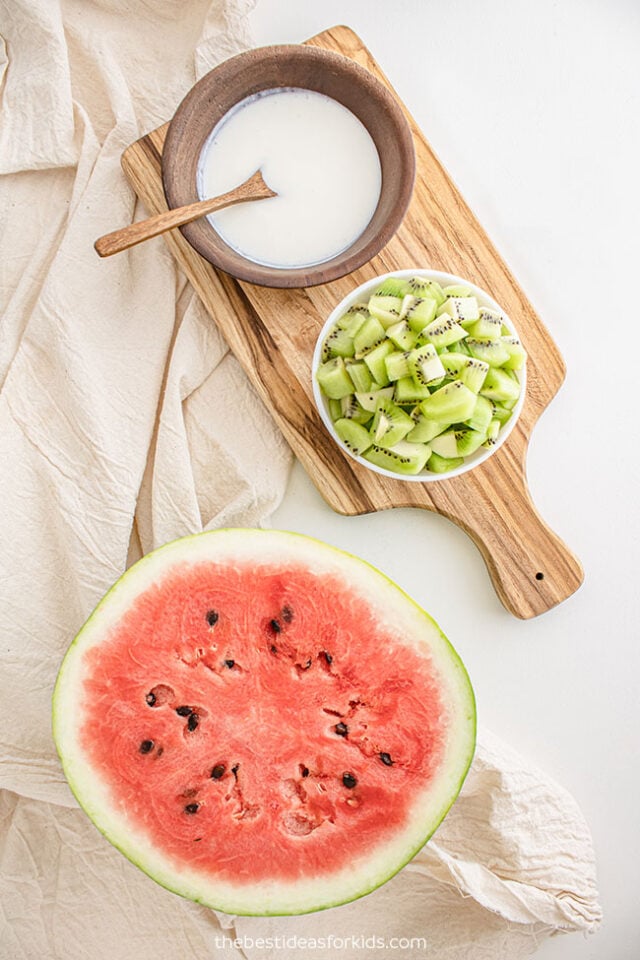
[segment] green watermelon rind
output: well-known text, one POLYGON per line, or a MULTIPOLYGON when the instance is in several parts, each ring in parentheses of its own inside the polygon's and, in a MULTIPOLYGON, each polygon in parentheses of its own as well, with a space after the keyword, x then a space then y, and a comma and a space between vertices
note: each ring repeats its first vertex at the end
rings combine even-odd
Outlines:
MULTIPOLYGON (((352 553, 300 533, 246 528, 222 528, 180 538, 163 545, 142 558, 122 575, 102 598, 75 637, 63 659, 53 693, 52 706, 53 736, 67 781, 76 799, 97 828, 125 857, 162 887, 195 902, 222 912, 243 916, 286 916, 317 912, 354 901, 376 890, 398 873, 414 858, 433 835, 458 797, 474 756, 477 729, 475 697, 468 674, 456 650, 436 622, 415 600, 378 568, 352 553), (448 676, 459 695, 459 702, 463 707, 459 719, 465 735, 463 745, 451 761, 452 771, 446 797, 426 823, 424 831, 393 864, 356 889, 327 898, 316 898, 315 902, 291 900, 285 908, 270 909, 268 902, 256 902, 250 909, 234 896, 245 889, 244 884, 234 888, 230 898, 223 895, 211 897, 194 889, 192 884, 179 882, 165 861, 164 870, 155 869, 136 841, 122 836, 123 830, 112 824, 104 807, 89 802, 82 784, 86 769, 74 769, 81 764, 65 753, 64 721, 67 716, 65 697, 69 673, 88 633, 99 625, 100 619, 134 580, 152 581, 143 577, 153 565, 162 570, 170 569, 157 561, 191 544, 220 535, 233 536, 283 536, 312 544, 314 548, 329 551, 334 559, 344 558, 386 582, 392 594, 412 608, 429 624, 443 649, 441 659, 448 669, 448 676)), ((336 894, 336 877, 318 879, 318 889, 328 885, 336 894)), ((223 881, 219 888, 232 887, 223 881)))

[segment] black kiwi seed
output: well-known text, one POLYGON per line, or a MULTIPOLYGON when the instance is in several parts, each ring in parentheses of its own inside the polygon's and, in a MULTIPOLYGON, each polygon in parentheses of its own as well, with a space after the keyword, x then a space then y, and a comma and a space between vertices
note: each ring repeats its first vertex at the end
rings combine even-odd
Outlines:
POLYGON ((219 618, 219 613, 212 609, 206 613, 205 617, 207 621, 210 626, 214 626, 217 622, 219 618))
POLYGON ((200 804, 196 802, 188 803, 184 808, 184 812, 190 815, 192 815, 198 812, 200 804))
POLYGON ((176 714, 182 717, 189 717, 193 712, 193 708, 187 705, 183 705, 176 708, 176 714))
POLYGON ((151 707, 155 706, 157 699, 155 694, 151 690, 145 698, 147 704, 151 707))
POLYGON ((215 780, 221 779, 226 771, 226 767, 225 764, 220 763, 215 765, 212 769, 211 774, 211 778, 215 780))
POLYGON ((146 754, 152 751, 154 746, 154 740, 145 740, 140 743, 139 748, 139 752, 142 754, 146 754))
POLYGON ((225 659, 225 665, 230 669, 234 668, 235 663, 236 662, 232 659, 225 659))
POLYGON ((282 627, 280 621, 277 619, 272 619, 269 624, 272 631, 277 634, 282 631, 282 627))
POLYGON ((351 789, 355 788, 357 784, 357 780, 355 776, 349 772, 345 772, 342 777, 342 782, 345 787, 351 789))
POLYGON ((197 727, 199 722, 199 718, 198 714, 191 712, 188 718, 187 727, 188 731, 194 731, 197 727))
POLYGON ((344 722, 340 722, 335 725, 334 729, 336 734, 343 737, 348 735, 348 726, 344 722))
POLYGON ((389 766, 393 766, 393 761, 389 753, 385 752, 380 752, 379 757, 383 764, 389 766))

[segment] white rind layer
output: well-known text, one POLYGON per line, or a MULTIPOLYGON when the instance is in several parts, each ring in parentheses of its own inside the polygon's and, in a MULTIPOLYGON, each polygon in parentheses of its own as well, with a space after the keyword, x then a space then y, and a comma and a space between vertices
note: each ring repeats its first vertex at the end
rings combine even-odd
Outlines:
POLYGON ((433 619, 381 572, 356 557, 308 537, 294 533, 248 529, 230 529, 204 533, 174 541, 144 557, 124 575, 105 596, 72 643, 61 666, 53 697, 53 731, 66 776, 78 801, 102 833, 135 864, 163 886, 183 896, 224 912, 251 915, 276 915, 306 913, 347 902, 371 892, 401 869, 420 849, 440 823, 460 789, 472 759, 475 743, 475 702, 470 682, 462 662, 433 619), (155 848, 151 839, 127 820, 126 812, 114 807, 107 784, 93 768, 78 739, 84 652, 99 643, 139 593, 169 574, 172 568, 207 561, 253 565, 303 563, 311 572, 339 574, 355 593, 360 593, 395 638, 429 659, 440 684, 441 700, 448 712, 445 727, 447 734, 442 765, 429 785, 415 796, 406 829, 365 856, 332 873, 293 881, 234 885, 227 881, 216 882, 202 872, 176 863, 155 848))

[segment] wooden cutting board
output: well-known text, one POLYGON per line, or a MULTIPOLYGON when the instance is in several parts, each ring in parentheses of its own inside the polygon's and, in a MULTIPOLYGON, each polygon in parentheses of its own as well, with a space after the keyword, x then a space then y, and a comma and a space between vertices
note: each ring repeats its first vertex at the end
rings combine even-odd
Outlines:
MULTIPOLYGON (((499 598, 508 610, 521 619, 539 615, 574 593, 584 579, 579 561, 541 519, 531 501, 526 483, 525 456, 532 428, 561 385, 566 368, 551 337, 408 113, 416 145, 417 175, 413 199, 400 230, 377 257, 347 277, 322 286, 295 290, 267 288, 232 280, 198 255, 177 230, 165 235, 168 245, 320 493, 334 510, 345 515, 357 515, 395 507, 417 507, 438 512, 463 528, 480 548, 499 598), (332 309, 354 286, 384 272, 413 267, 435 269, 461 275, 489 291, 512 319, 529 354, 526 399, 518 422, 503 446, 487 461, 460 477, 428 483, 408 483, 372 473, 342 453, 325 429, 312 401, 311 358, 318 332, 332 309)), ((122 158, 124 172, 150 214, 166 210, 160 170, 166 124, 128 147, 122 158)), ((337 26, 307 41, 351 57, 391 86, 359 38, 347 27, 337 26)))

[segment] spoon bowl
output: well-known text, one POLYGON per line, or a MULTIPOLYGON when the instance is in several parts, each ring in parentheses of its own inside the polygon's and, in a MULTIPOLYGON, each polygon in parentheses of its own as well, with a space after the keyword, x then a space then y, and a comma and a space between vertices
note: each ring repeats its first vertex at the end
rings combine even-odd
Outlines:
POLYGON ((281 88, 300 88, 318 92, 341 103, 361 121, 373 140, 380 160, 382 180, 379 200, 370 222, 352 244, 329 260, 301 267, 280 267, 256 263, 228 245, 207 219, 200 219, 181 227, 182 233, 193 247, 212 264, 236 278, 270 287, 305 287, 329 282, 350 273, 372 258, 391 239, 401 222, 411 198, 415 173, 415 155, 410 127, 402 109, 390 91, 367 70, 347 57, 316 47, 305 45, 281 45, 254 49, 225 61, 196 83, 179 106, 169 126, 163 150, 162 165, 163 186, 169 207, 179 207, 198 201, 198 169, 203 149, 213 129, 238 103, 263 91, 281 88))

